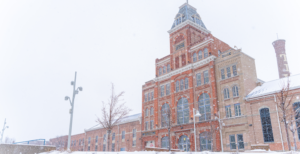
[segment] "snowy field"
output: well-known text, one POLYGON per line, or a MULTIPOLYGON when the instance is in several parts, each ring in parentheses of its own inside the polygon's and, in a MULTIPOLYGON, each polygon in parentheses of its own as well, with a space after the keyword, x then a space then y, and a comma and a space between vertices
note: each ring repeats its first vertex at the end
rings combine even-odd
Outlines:
MULTIPOLYGON (((142 154, 238 154, 235 152, 205 152, 207 151, 201 152, 176 152, 172 153, 168 152, 159 152, 149 151, 145 151, 137 152, 139 151, 133 152, 85 152, 81 151, 75 152, 66 152, 52 151, 54 152, 50 152, 40 153, 41 154, 139 154, 137 153, 142 154)), ((276 152, 270 151, 256 150, 252 150, 254 151, 242 152, 238 152, 241 154, 267 154, 265 153, 272 154, 300 154, 300 152, 296 152, 292 151, 288 152, 276 152)))

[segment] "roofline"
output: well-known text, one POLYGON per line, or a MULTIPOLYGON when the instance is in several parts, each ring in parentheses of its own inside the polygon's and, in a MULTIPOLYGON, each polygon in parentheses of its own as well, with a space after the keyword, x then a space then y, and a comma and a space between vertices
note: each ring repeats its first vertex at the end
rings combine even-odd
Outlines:
MULTIPOLYGON (((121 122, 115 125, 116 126, 123 124, 130 123, 136 121, 140 121, 141 123, 141 116, 137 118, 132 120, 129 120, 125 122, 121 122)), ((85 132, 93 131, 94 130, 103 129, 103 127, 100 127, 102 126, 92 129, 92 128, 96 126, 97 126, 101 125, 100 124, 96 125, 88 129, 84 129, 85 132)), ((136 115, 138 114, 132 114, 134 115, 129 115, 131 116, 136 115)), ((142 113, 137 113, 140 114, 142 113)))
MULTIPOLYGON (((256 97, 250 97, 248 99, 246 95, 245 99, 247 101, 257 99, 257 98, 262 97, 268 95, 270 95, 278 93, 280 90, 276 90, 278 91, 274 91, 267 93, 255 96, 256 97)), ((294 90, 299 88, 300 90, 300 86, 295 86, 297 87, 293 87, 288 90, 294 90)))
POLYGON ((202 31, 207 34, 208 34, 212 33, 210 31, 195 23, 189 20, 187 20, 178 25, 168 31, 169 35, 170 34, 180 29, 189 24, 190 25, 201 30, 202 31))

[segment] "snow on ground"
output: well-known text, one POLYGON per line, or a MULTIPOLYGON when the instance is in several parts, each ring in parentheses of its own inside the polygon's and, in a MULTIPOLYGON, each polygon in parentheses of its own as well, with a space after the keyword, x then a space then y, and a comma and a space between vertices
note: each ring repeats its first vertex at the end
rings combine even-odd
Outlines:
MULTIPOLYGON (((87 152, 83 151, 73 152, 67 152, 51 151, 53 152, 49 152, 39 153, 42 154, 171 154, 173 153, 167 152, 162 152, 148 151, 124 152, 90 152, 92 151, 87 152)), ((300 154, 300 152, 296 152, 292 151, 288 152, 276 152, 272 151, 258 150, 251 150, 253 151, 239 152, 239 154, 267 154, 265 153, 272 154, 300 154)), ((235 152, 212 152, 205 151, 201 152, 174 152, 173 154, 238 154, 235 152)))

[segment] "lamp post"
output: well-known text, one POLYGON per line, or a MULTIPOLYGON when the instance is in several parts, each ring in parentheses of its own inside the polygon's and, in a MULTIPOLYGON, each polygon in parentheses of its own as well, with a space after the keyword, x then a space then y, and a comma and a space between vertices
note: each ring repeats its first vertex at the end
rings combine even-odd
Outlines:
POLYGON ((68 138, 68 142, 67 149, 70 150, 70 147, 72 127, 73 114, 74 108, 74 103, 75 95, 78 94, 79 91, 82 91, 82 87, 78 87, 76 90, 75 86, 76 88, 76 78, 77 72, 75 72, 75 77, 74 81, 71 82, 71 84, 73 87, 73 94, 72 99, 71 101, 70 97, 66 96, 65 97, 66 102, 68 99, 70 102, 71 108, 69 112, 71 114, 70 118, 69 133, 68 138))
POLYGON ((5 118, 3 129, 2 130, 0 144, 1 144, 3 139, 3 135, 6 128, 9 128, 9 126, 6 126, 5 128, 6 123, 6 119, 5 118))
POLYGON ((200 117, 201 115, 198 110, 197 110, 193 108, 193 113, 194 127, 194 133, 195 147, 195 152, 197 152, 197 150, 196 145, 197 147, 196 140, 196 131, 195 127, 196 129, 195 124, 195 117, 200 117), (196 115, 195 113, 196 111, 196 115))

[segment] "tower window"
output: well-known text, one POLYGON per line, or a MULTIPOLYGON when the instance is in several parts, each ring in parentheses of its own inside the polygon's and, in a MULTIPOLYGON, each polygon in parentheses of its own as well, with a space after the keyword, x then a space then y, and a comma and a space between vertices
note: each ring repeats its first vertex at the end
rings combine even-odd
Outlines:
POLYGON ((197 87, 198 86, 202 85, 201 84, 201 73, 198 73, 196 76, 197 87))
POLYGON ((208 57, 208 49, 206 47, 204 50, 204 58, 208 57))
POLYGON ((198 60, 201 60, 202 58, 202 51, 200 50, 198 54, 198 60))
POLYGON ((168 64, 167 67, 167 72, 170 72, 170 64, 168 64))

